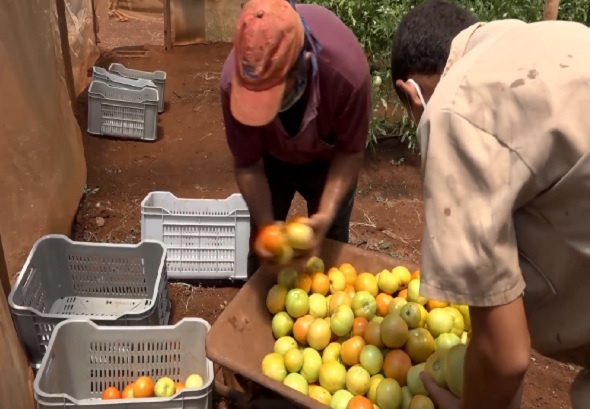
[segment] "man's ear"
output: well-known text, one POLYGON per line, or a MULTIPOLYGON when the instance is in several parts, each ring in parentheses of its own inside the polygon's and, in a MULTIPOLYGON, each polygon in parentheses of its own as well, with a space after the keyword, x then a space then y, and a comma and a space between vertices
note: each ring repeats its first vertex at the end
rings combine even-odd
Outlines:
MULTIPOLYGON (((420 107, 425 108, 422 105, 420 98, 416 89, 411 83, 400 80, 396 80, 395 86, 402 90, 407 96, 412 105, 416 107, 420 107)), ((403 101, 406 102, 408 101, 403 101)))

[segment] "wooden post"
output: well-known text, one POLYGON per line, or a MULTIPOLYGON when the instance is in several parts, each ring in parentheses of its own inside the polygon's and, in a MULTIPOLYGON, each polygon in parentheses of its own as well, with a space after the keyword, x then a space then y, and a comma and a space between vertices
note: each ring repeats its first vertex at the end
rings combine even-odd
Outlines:
POLYGON ((8 272, 1 242, 1 237, 0 240, 0 280, 5 298, 7 298, 11 290, 11 286, 8 272))
MULTIPOLYGON (((21 409, 34 409, 34 403, 31 378, 31 369, 28 364, 26 357, 18 339, 9 310, 6 296, 0 293, 0 367, 3 373, 0 383, 0 408, 21 409)), ((10 287, 7 269, 0 237, 0 279, 6 293, 5 283, 10 287)))
POLYGON ((65 0, 56 0, 56 5, 61 46, 62 50, 62 56, 65 70, 65 78, 68 91, 70 98, 73 112, 76 116, 77 112, 77 101, 73 75, 68 32, 65 5, 65 0))
POLYGON ((543 20, 556 20, 558 16, 559 2, 559 0, 545 0, 545 3, 543 15, 543 20))
POLYGON ((98 37, 99 28, 99 24, 96 11, 96 4, 95 0, 91 0, 91 4, 93 17, 93 28, 94 34, 95 44, 99 44, 100 42, 99 38, 98 37))
POLYGON ((171 7, 171 3, 170 5, 171 0, 164 0, 164 28, 165 50, 170 51, 172 47, 172 40, 171 7))

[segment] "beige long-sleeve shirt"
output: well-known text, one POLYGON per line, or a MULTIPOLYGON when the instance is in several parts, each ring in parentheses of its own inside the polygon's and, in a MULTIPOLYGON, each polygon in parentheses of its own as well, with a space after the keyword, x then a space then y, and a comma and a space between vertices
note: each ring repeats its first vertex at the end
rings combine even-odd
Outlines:
POLYGON ((590 367, 590 193, 590 29, 578 23, 553 21, 528 24, 514 19, 476 24, 460 33, 454 40, 443 76, 427 106, 418 128, 423 161, 425 210, 425 229, 422 243, 421 292, 425 297, 477 306, 494 306, 508 303, 523 294, 533 345, 539 352, 564 358, 590 367))

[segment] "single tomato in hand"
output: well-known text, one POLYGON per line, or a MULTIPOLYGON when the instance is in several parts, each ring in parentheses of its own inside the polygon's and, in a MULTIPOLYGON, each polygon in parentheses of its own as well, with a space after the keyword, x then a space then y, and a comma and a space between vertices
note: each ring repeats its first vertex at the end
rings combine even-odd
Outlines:
POLYGON ((280 253, 287 243, 285 233, 283 227, 275 224, 262 227, 259 231, 256 239, 261 247, 266 251, 272 255, 276 255, 280 254, 280 253))

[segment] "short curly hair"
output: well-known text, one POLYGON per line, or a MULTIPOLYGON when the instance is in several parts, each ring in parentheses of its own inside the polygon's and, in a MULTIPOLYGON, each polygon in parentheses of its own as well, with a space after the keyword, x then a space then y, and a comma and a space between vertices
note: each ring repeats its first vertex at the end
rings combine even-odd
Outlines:
MULTIPOLYGON (((402 19, 393 38, 391 54, 391 74, 394 85, 397 80, 407 80, 410 74, 421 74, 428 75, 441 74, 448 58, 452 41, 461 31, 478 22, 477 17, 467 10, 457 5, 444 0, 427 0, 414 8, 402 19)), ((400 90, 395 87, 399 95, 400 90)))

